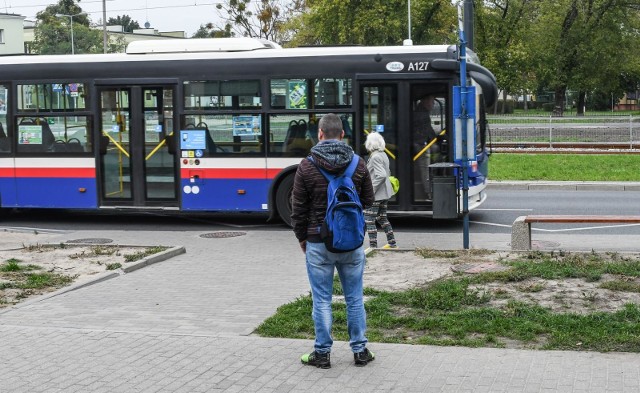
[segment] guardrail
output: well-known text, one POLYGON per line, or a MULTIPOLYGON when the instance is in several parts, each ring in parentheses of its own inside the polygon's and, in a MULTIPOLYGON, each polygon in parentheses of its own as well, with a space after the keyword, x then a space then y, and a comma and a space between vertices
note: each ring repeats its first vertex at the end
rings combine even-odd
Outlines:
POLYGON ((524 116, 488 116, 492 142, 523 143, 548 143, 551 148, 556 143, 580 143, 625 144, 631 149, 640 147, 640 116, 625 115, 627 116, 586 116, 582 117, 524 116))

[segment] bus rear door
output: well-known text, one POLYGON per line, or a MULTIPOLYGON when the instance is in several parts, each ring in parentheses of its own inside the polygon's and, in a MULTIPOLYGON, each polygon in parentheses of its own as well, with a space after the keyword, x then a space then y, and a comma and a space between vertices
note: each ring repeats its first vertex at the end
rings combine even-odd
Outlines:
POLYGON ((121 86, 100 88, 100 111, 101 115, 100 128, 100 151, 101 207, 161 208, 171 210, 179 208, 177 186, 177 162, 175 158, 175 146, 173 142, 174 122, 175 88, 171 86, 121 86))

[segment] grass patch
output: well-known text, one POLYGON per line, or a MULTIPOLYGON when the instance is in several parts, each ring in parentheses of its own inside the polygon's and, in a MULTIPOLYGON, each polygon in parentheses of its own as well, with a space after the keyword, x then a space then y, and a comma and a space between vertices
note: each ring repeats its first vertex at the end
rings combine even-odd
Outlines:
POLYGON ((614 291, 629 292, 640 293, 640 283, 635 282, 631 282, 627 280, 613 280, 600 284, 600 288, 608 289, 614 291))
POLYGON ((640 172, 628 169, 640 167, 640 155, 622 154, 605 154, 601 155, 593 154, 522 154, 494 153, 490 159, 490 170, 489 177, 493 180, 535 180, 558 181, 640 181, 640 172))
POLYGON ((118 247, 108 246, 102 246, 93 246, 86 250, 82 250, 81 252, 68 256, 72 259, 81 258, 88 258, 92 257, 103 256, 120 255, 120 251, 118 247))
POLYGON ((428 248, 417 248, 415 252, 418 255, 424 258, 456 258, 459 254, 455 251, 439 250, 428 248))
POLYGON ((152 255, 159 253, 167 249, 167 247, 159 246, 150 247, 132 254, 127 254, 123 255, 125 262, 132 262, 137 261, 146 257, 152 255))
POLYGON ((3 272, 15 272, 19 271, 23 269, 23 267, 19 265, 20 260, 11 258, 13 259, 11 259, 7 260, 4 264, 0 266, 0 271, 3 272))
POLYGON ((26 274, 23 279, 17 286, 18 288, 27 289, 41 289, 53 287, 60 287, 66 285, 70 283, 75 279, 72 277, 52 273, 44 272, 42 273, 36 273, 26 274))
POLYGON ((23 265, 19 259, 11 258, 0 265, 0 306, 4 307, 10 304, 29 297, 33 295, 60 288, 74 281, 75 276, 69 276, 43 271, 42 267, 31 264, 23 265))
MULTIPOLYGON (((640 352, 640 306, 631 302, 615 312, 592 311, 585 313, 578 313, 570 309, 558 313, 536 303, 536 294, 546 289, 545 280, 559 280, 573 278, 596 282, 601 281, 604 275, 615 275, 616 279, 600 285, 617 291, 640 292, 640 285, 636 282, 640 274, 640 260, 613 253, 604 254, 592 253, 581 254, 533 252, 514 256, 509 260, 501 261, 510 268, 502 272, 489 272, 473 275, 462 274, 433 281, 422 287, 396 292, 368 289, 364 292, 370 297, 366 304, 369 341, 375 342, 483 347, 506 347, 563 350, 619 351, 640 352), (528 301, 511 299, 500 290, 493 292, 477 289, 477 285, 483 283, 502 284, 522 282, 533 277, 537 283, 519 286, 528 301), (503 298, 502 302, 492 302, 503 298)), ((312 339, 315 333, 311 316, 312 302, 311 296, 303 296, 279 308, 274 316, 267 319, 257 328, 256 333, 262 336, 312 339)), ((334 316, 333 335, 336 340, 348 341, 346 321, 346 305, 335 301, 332 305, 334 316)), ((595 304, 599 299, 595 292, 583 291, 581 301, 595 304)), ((343 294, 337 277, 334 281, 334 295, 343 294)), ((437 258, 450 258, 446 253, 437 258)))
POLYGON ((41 267, 33 264, 23 265, 20 264, 21 260, 13 258, 6 260, 0 267, 0 271, 5 273, 14 272, 29 271, 42 269, 41 267))

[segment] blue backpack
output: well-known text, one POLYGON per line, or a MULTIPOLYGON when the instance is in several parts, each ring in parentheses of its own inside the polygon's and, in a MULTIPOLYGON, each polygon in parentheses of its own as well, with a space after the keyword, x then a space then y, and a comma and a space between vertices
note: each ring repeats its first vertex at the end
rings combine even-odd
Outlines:
POLYGON ((308 158, 329 182, 327 190, 327 209, 324 221, 320 229, 320 236, 328 250, 335 253, 342 253, 352 251, 360 247, 364 242, 366 226, 362 205, 352 178, 360 159, 355 153, 347 169, 341 174, 333 175, 314 163, 313 157, 309 156, 308 158))

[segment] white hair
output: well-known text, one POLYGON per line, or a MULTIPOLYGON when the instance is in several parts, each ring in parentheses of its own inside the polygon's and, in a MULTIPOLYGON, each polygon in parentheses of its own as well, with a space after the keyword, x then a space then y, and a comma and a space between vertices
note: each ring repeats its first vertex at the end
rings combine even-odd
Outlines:
POLYGON ((365 147, 369 152, 376 151, 384 151, 386 145, 383 136, 376 132, 371 132, 367 137, 365 143, 365 147))

